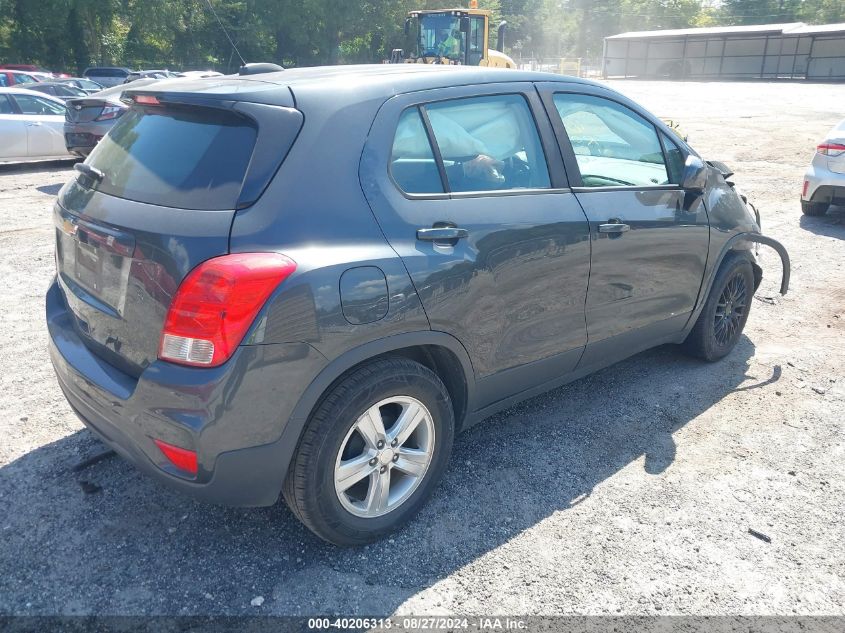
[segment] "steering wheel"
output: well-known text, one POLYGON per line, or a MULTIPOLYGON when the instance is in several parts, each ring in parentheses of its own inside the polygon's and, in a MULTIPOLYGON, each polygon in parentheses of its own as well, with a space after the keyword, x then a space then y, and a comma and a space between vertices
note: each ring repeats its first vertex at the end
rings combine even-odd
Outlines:
POLYGON ((524 161, 516 156, 512 156, 503 161, 504 165, 502 172, 505 177, 505 181, 510 188, 515 188, 530 187, 530 181, 531 169, 527 162, 524 161))

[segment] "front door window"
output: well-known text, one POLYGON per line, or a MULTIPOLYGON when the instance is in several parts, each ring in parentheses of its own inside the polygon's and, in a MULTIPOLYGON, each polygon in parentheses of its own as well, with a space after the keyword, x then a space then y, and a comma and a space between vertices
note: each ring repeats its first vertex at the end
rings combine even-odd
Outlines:
POLYGON ((581 175, 582 185, 586 187, 631 186, 657 186, 671 184, 658 134, 653 125, 626 107, 613 101, 589 95, 579 95, 560 93, 554 96, 554 102, 572 146, 581 175))

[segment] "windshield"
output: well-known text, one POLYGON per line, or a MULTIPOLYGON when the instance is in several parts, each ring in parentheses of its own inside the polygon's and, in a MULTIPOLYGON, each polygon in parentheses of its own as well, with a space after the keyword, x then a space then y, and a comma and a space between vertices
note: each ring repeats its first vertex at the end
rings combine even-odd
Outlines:
POLYGON ((419 57, 445 57, 454 61, 458 61, 464 59, 465 45, 464 35, 460 29, 460 18, 447 14, 428 14, 420 16, 419 49, 419 57))

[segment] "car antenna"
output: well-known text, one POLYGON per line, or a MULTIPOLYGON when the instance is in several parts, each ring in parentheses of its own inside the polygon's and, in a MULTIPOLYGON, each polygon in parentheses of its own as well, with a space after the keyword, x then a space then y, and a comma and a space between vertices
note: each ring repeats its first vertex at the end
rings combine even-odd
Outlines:
POLYGON ((241 61, 243 65, 246 65, 246 62, 240 53, 237 47, 211 4, 210 0, 206 0, 206 3, 211 11, 223 32, 241 61))

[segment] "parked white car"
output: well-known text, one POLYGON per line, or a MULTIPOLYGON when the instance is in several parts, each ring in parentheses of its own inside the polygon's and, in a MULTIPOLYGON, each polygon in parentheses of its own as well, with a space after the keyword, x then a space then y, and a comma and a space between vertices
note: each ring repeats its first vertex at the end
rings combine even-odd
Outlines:
POLYGON ((65 104, 60 100, 48 95, 25 89, 24 88, 0 88, 0 163, 63 159, 71 157, 65 146, 63 128, 65 120, 65 104))
POLYGON ((805 174, 801 198, 802 213, 812 216, 820 216, 825 214, 831 204, 845 205, 845 119, 829 131, 824 140, 817 146, 816 151, 810 166, 805 174))

